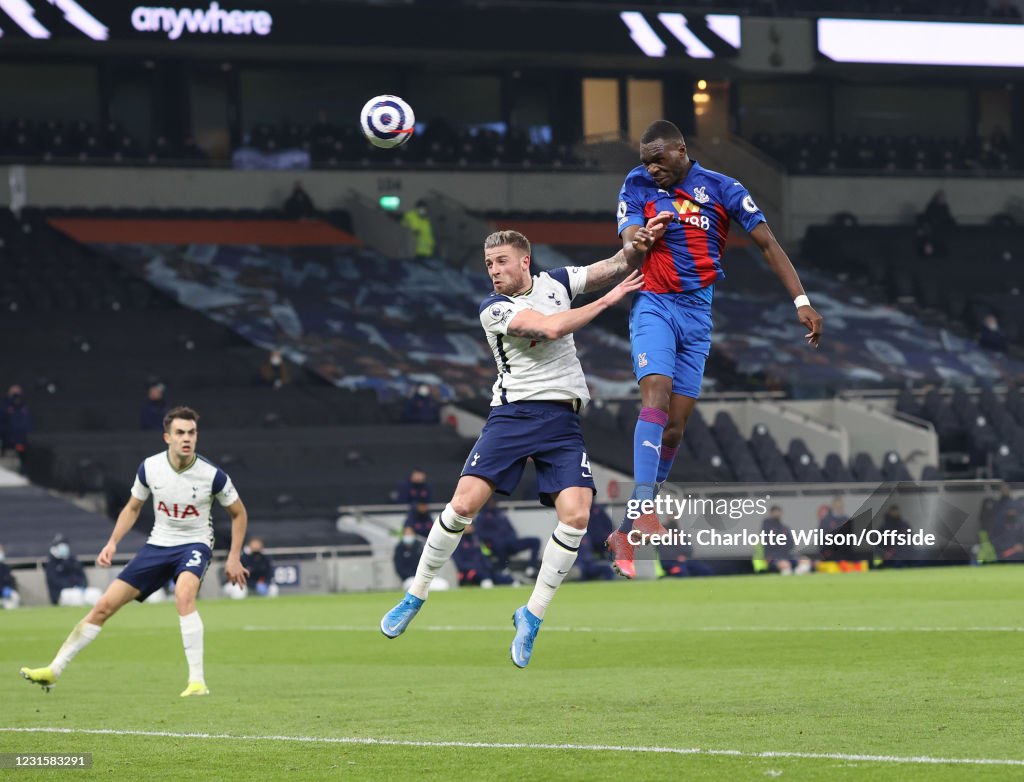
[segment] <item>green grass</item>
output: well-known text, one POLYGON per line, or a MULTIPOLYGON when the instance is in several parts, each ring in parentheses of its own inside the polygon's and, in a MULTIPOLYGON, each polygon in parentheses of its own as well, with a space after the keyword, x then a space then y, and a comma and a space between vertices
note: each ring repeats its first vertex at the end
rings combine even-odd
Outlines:
POLYGON ((516 670, 508 660, 512 611, 528 598, 528 589, 463 590, 434 595, 404 637, 389 642, 375 629, 380 617, 397 599, 397 593, 204 602, 208 698, 179 699, 187 674, 173 605, 128 606, 71 665, 52 694, 45 695, 16 675, 20 665, 45 666, 82 611, 42 607, 0 615, 0 727, 63 728, 70 733, 0 733, 0 752, 93 752, 94 770, 75 772, 112 779, 324 779, 580 779, 584 778, 789 779, 1016 779, 1024 774, 1022 766, 921 764, 881 760, 757 756, 765 752, 976 759, 1021 759, 1021 632, 993 629, 1022 626, 1020 591, 1022 570, 1007 567, 938 569, 798 578, 744 577, 650 583, 569 584, 560 591, 542 629, 530 669, 516 670), (275 740, 75 733, 84 729, 257 737, 299 737, 736 750, 735 756, 554 748, 407 746, 275 740))

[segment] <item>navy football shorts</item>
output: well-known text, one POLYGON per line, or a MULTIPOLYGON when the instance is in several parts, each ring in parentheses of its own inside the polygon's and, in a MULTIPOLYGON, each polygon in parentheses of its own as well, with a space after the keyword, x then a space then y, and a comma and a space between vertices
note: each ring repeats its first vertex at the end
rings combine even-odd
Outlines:
POLYGON ((170 547, 157 546, 146 543, 117 577, 139 590, 140 594, 136 599, 141 602, 170 581, 175 581, 182 572, 192 572, 202 581, 213 555, 210 547, 203 543, 192 543, 170 547))
POLYGON ((554 506, 553 495, 567 488, 581 486, 596 491, 577 414, 568 403, 549 401, 523 401, 492 407, 484 427, 465 464, 462 475, 473 475, 492 482, 497 493, 510 495, 521 479, 528 457, 533 459, 537 475, 539 499, 544 506, 554 506))

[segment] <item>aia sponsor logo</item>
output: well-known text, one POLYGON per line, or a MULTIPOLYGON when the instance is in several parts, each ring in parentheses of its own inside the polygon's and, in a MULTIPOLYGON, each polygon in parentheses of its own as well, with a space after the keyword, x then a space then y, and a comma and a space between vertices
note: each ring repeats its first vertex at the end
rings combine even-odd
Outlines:
POLYGON ((192 517, 198 518, 200 514, 195 506, 191 504, 181 505, 175 503, 169 506, 165 502, 161 501, 156 505, 156 510, 163 513, 169 517, 177 519, 184 519, 192 517))

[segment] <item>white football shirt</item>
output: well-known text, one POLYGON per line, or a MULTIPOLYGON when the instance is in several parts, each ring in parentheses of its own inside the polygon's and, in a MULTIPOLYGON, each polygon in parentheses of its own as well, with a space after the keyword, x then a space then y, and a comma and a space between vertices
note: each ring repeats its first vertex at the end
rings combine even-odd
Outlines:
POLYGON ((481 303, 480 319, 496 362, 499 375, 494 385, 491 406, 527 400, 580 400, 580 406, 585 405, 590 398, 584 374, 578 359, 572 333, 554 340, 536 340, 508 335, 508 326, 518 312, 528 308, 547 315, 570 310, 572 299, 585 289, 588 271, 586 267, 570 266, 534 275, 532 287, 528 291, 513 297, 494 293, 481 303))
POLYGON ((212 502, 215 497, 222 506, 232 505, 239 497, 226 473, 200 455, 195 456, 190 466, 179 472, 172 467, 166 450, 145 459, 139 466, 131 493, 137 500, 144 501, 152 494, 155 514, 155 523, 147 544, 168 547, 201 542, 213 548, 212 502))

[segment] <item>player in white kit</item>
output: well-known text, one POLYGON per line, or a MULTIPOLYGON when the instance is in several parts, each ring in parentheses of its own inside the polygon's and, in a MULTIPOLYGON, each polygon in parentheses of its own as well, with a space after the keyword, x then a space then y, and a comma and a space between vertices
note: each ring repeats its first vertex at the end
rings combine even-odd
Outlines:
MULTIPOLYGON (((495 291, 480 304, 480 319, 498 368, 489 417, 465 464, 453 497, 431 527, 412 585, 403 600, 383 617, 379 626, 386 637, 395 638, 402 634, 425 602, 431 580, 458 546, 462 533, 493 493, 509 494, 518 484, 528 458, 535 462, 541 503, 556 508, 558 523, 544 551, 537 582, 528 603, 514 613, 516 633, 509 652, 514 665, 526 668, 545 612, 561 582, 572 567, 587 526, 595 487, 578 419, 578 410, 589 401, 589 393, 571 334, 643 284, 643 275, 632 271, 624 253, 583 267, 570 266, 530 275, 530 241, 517 231, 498 231, 484 240, 485 264, 495 291), (597 290, 620 283, 602 298, 572 310, 571 301, 578 294, 597 290)), ((669 215, 659 215, 635 235, 633 245, 641 259, 665 229, 669 215)))
POLYGON ((203 669, 203 624, 195 605, 202 579, 212 558, 213 535, 212 506, 214 499, 226 508, 232 523, 232 537, 224 574, 231 583, 244 586, 249 572, 241 565, 240 556, 247 525, 247 513, 228 475, 196 453, 198 413, 184 406, 170 410, 164 418, 164 439, 169 448, 144 460, 139 466, 129 501, 121 511, 109 540, 96 559, 99 566, 110 567, 119 543, 136 522, 145 501, 152 495, 156 520, 151 535, 143 547, 107 589, 88 615, 77 624, 47 668, 21 668, 21 676, 49 691, 75 655, 96 638, 105 622, 127 603, 135 599, 141 602, 172 579, 175 583, 175 595, 189 676, 182 697, 208 694, 203 669))

